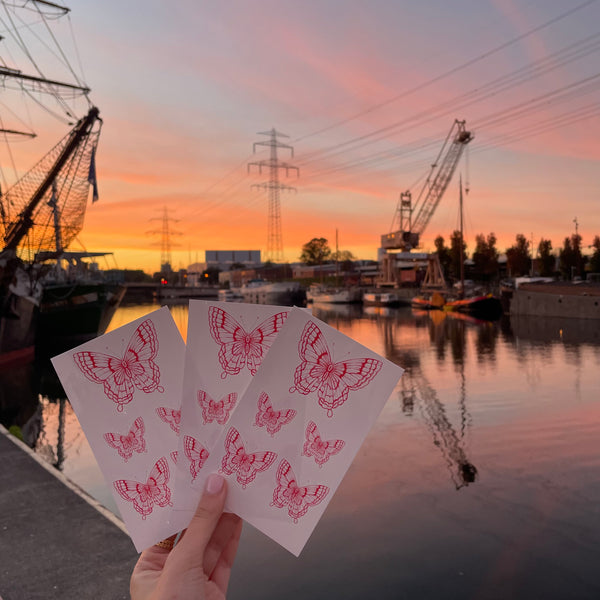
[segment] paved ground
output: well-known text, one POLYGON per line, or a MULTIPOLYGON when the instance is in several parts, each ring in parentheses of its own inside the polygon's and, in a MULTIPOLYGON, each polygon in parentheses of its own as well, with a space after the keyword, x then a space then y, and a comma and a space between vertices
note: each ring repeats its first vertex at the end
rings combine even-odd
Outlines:
POLYGON ((137 557, 134 545, 122 529, 69 487, 60 473, 57 478, 51 471, 53 467, 44 467, 22 446, 16 445, 0 426, 0 600, 78 600, 97 599, 116 600, 129 598, 129 578, 137 557))

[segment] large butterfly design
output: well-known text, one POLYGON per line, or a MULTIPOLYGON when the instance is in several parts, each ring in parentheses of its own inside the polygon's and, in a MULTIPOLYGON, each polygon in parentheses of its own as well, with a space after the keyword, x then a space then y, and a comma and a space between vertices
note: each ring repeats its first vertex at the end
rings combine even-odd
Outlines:
POLYGON ((148 515, 152 513, 154 506, 164 507, 171 504, 171 492, 167 484, 169 480, 169 469, 167 461, 165 457, 161 457, 154 465, 146 482, 144 483, 131 480, 120 480, 114 481, 113 486, 117 492, 124 500, 132 502, 136 511, 142 515, 144 521, 148 515))
POLYGON ((319 328, 314 322, 310 321, 304 327, 298 347, 301 363, 296 367, 294 375, 294 385, 289 389, 291 393, 297 391, 304 395, 317 392, 319 405, 326 409, 328 417, 332 417, 334 409, 340 407, 348 398, 349 392, 361 389, 370 383, 382 368, 382 361, 372 358, 355 358, 334 362, 323 334, 319 328))
POLYGON ((181 410, 177 409, 173 409, 166 407, 159 407, 155 409, 159 418, 164 422, 169 425, 172 430, 179 435, 180 430, 181 420, 181 410))
POLYGON ((213 400, 206 392, 199 390, 197 396, 199 404, 202 409, 202 415, 205 424, 216 421, 218 424, 223 425, 228 421, 231 411, 235 405, 237 400, 237 393, 234 392, 229 394, 218 401, 213 400))
POLYGON ((146 452, 146 443, 144 438, 145 428, 142 417, 138 417, 134 422, 128 433, 124 434, 106 432, 103 436, 108 445, 117 450, 119 455, 126 461, 133 456, 133 452, 141 453, 146 452))
POLYGON ((329 491, 328 487, 320 484, 316 485, 303 486, 299 486, 290 464, 287 460, 282 459, 278 467, 276 476, 277 482, 277 486, 274 491, 271 506, 275 506, 280 508, 287 507, 289 515, 296 524, 299 518, 307 513, 309 507, 319 504, 327 495, 329 491))
POLYGON ((133 334, 121 358, 97 352, 89 351, 76 352, 73 356, 75 363, 89 381, 103 385, 104 392, 108 398, 117 404, 117 410, 121 412, 126 404, 132 401, 135 388, 148 394, 155 391, 163 392, 164 388, 160 386, 160 371, 158 366, 154 361, 158 351, 158 341, 156 331, 152 321, 148 319, 140 324, 133 334))
POLYGON ((269 451, 264 451, 252 453, 247 453, 240 435, 238 431, 232 426, 228 432, 225 441, 225 447, 226 453, 222 460, 221 471, 228 475, 236 474, 236 479, 243 489, 250 483, 255 480, 257 474, 266 471, 273 463, 277 457, 276 453, 269 451))
POLYGON ((313 457, 316 463, 321 467, 324 463, 328 461, 330 457, 339 453, 345 445, 344 441, 340 439, 324 441, 320 435, 316 424, 311 420, 307 426, 305 434, 305 440, 303 448, 303 455, 309 457, 313 457))
POLYGON ((194 438, 191 436, 186 435, 184 438, 184 453, 190 462, 190 472, 192 476, 192 481, 194 481, 209 456, 208 450, 194 438))
POLYGON ((288 311, 279 312, 271 316, 262 322, 250 332, 246 331, 242 325, 232 316, 221 308, 213 306, 208 311, 209 328, 212 338, 221 346, 218 355, 218 359, 223 371, 220 377, 224 379, 229 375, 237 375, 245 366, 254 375, 277 334, 280 330, 288 315, 288 311))
POLYGON ((262 392, 258 401, 258 411, 255 417, 255 425, 261 427, 266 426, 267 431, 272 437, 280 430, 282 426, 291 422, 297 413, 292 409, 287 409, 274 411, 268 396, 265 392, 262 392))

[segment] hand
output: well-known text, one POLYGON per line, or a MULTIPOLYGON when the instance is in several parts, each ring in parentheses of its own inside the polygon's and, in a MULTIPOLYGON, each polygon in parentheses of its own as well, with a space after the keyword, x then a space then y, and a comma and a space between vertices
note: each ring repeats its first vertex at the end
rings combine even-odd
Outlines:
POLYGON ((209 476, 204 492, 194 516, 179 542, 171 551, 154 545, 142 553, 134 569, 130 584, 131 600, 217 600, 225 598, 232 566, 236 553, 242 527, 242 521, 237 515, 223 512, 226 494, 226 482, 223 477, 215 474, 209 476))

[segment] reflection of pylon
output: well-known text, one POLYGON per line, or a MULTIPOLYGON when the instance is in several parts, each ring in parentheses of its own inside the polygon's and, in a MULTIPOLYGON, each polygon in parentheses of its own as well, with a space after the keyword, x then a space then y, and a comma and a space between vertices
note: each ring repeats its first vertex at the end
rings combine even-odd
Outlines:
POLYGON ((161 246, 160 273, 167 273, 172 271, 172 265, 171 248, 172 244, 171 239, 171 235, 181 235, 181 233, 170 229, 170 223, 179 221, 170 217, 168 211, 167 207, 163 207, 163 217, 152 218, 151 220, 162 220, 162 225, 161 230, 147 232, 156 235, 161 234, 161 246))
POLYGON ((282 143, 277 140, 277 136, 284 137, 290 136, 277 132, 274 128, 267 132, 259 132, 259 135, 266 135, 271 137, 268 141, 254 143, 253 148, 254 153, 257 145, 270 147, 270 159, 248 163, 248 172, 251 166, 257 166, 261 174, 263 167, 269 167, 269 181, 253 185, 253 188, 268 190, 269 199, 267 244, 266 259, 274 262, 283 260, 282 226, 281 222, 280 191, 284 190, 295 191, 295 188, 279 183, 279 169, 285 169, 287 177, 290 169, 295 170, 299 176, 298 168, 278 160, 277 153, 277 148, 286 148, 290 150, 293 158, 293 147, 282 143))

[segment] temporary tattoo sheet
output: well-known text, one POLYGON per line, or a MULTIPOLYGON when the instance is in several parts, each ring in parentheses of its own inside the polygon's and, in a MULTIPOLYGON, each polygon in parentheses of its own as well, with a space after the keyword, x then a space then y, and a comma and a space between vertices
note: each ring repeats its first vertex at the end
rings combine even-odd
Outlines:
MULTIPOLYGON (((178 501, 175 506, 174 519, 180 514, 179 507, 194 509, 202 487, 198 477, 217 440, 223 433, 243 394, 282 327, 291 308, 272 306, 191 300, 189 307, 188 328, 183 391, 180 446, 177 455, 177 467, 176 485, 178 501)), ((180 526, 186 527, 190 515, 184 510, 180 526)))
MULTIPOLYGON (((227 507, 271 537, 297 556, 301 551, 401 375, 402 369, 311 316, 301 309, 292 309, 261 365, 250 363, 257 370, 256 377, 247 379, 248 386, 229 420, 222 424, 222 432, 206 458, 196 463, 194 501, 181 508, 185 522, 189 521, 207 475, 219 471, 229 480, 227 507)), ((235 351, 225 348, 219 355, 220 373, 247 368, 248 362, 230 360, 235 351)), ((226 389, 215 392, 218 401, 226 396, 226 389)), ((201 374, 213 372, 212 365, 201 374)), ((220 323, 227 320, 219 313, 220 323)))
POLYGON ((185 345, 169 312, 166 307, 52 359, 55 368, 83 429, 105 478, 113 493, 121 514, 136 548, 140 551, 173 533, 170 511, 174 501, 173 492, 174 467, 173 454, 178 446, 178 435, 181 424, 180 411, 185 345))

